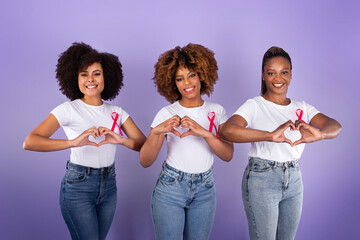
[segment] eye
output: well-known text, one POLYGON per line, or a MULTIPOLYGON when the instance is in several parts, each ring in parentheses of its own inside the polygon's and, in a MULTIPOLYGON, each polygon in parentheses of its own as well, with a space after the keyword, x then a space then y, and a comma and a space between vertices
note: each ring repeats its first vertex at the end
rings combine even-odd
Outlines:
POLYGON ((182 81, 184 79, 182 78, 176 78, 175 80, 178 82, 182 81))
POLYGON ((192 78, 196 76, 196 73, 193 73, 188 77, 192 78))
POLYGON ((285 75, 289 73, 288 71, 283 71, 282 74, 285 75))
POLYGON ((268 72, 267 75, 272 76, 275 74, 272 72, 268 72))
POLYGON ((93 75, 97 76, 101 76, 101 73, 96 73, 93 75))
POLYGON ((83 77, 87 77, 87 74, 85 73, 81 73, 80 76, 83 77))

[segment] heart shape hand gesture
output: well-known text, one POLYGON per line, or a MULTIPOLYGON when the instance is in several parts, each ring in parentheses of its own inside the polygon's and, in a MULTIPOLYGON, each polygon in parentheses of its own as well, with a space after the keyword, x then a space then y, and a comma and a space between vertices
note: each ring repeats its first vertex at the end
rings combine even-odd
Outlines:
POLYGON ((88 145, 94 146, 98 147, 105 144, 122 144, 124 138, 107 128, 103 127, 95 128, 97 127, 92 127, 86 130, 76 138, 73 141, 75 147, 78 147, 88 145))
POLYGON ((290 120, 283 124, 278 127, 277 129, 272 132, 273 140, 275 142, 284 142, 289 143, 292 147, 302 143, 308 143, 320 140, 322 136, 320 131, 314 127, 300 120, 298 120, 294 123, 290 120))
POLYGON ((177 115, 175 115, 157 126, 153 129, 155 130, 157 134, 163 134, 171 132, 181 138, 191 135, 203 137, 205 137, 213 133, 211 133, 199 125, 198 123, 187 116, 181 118, 177 115))

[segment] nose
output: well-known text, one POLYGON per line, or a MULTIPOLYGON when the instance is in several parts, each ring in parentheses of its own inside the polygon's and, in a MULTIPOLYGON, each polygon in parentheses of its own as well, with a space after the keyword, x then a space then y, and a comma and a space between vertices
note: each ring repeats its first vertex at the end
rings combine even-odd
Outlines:
POLYGON ((184 84, 186 85, 190 83, 190 81, 188 77, 185 77, 184 80, 184 84))
POLYGON ((94 80, 94 79, 93 75, 89 75, 87 79, 87 82, 93 82, 94 80))

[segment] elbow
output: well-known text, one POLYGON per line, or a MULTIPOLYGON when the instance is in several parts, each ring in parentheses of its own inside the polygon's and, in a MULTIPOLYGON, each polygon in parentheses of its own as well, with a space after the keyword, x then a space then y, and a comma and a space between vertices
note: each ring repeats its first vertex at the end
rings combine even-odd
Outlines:
POLYGON ((140 157, 140 163, 143 168, 147 168, 151 166, 153 164, 150 164, 146 161, 140 157))
POLYGON ((23 143, 22 147, 23 147, 24 150, 32 150, 31 142, 28 138, 28 136, 23 143))

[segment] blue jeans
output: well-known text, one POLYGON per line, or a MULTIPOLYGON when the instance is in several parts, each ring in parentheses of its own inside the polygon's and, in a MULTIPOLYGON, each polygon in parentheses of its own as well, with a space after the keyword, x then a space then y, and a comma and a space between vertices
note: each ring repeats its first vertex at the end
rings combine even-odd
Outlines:
POLYGON ((245 209, 247 216, 250 235, 251 239, 287 240, 294 239, 301 215, 303 198, 303 187, 300 169, 297 161, 291 161, 283 163, 279 162, 266 160, 258 158, 250 158, 249 162, 244 174, 242 184, 242 196, 245 209))
POLYGON ((72 239, 96 240, 105 238, 111 225, 115 212, 117 197, 117 192, 115 170, 114 165, 103 168, 94 168, 77 165, 68 162, 67 167, 67 171, 61 184, 60 199, 61 212, 69 230, 72 239))
POLYGON ((165 163, 160 174, 152 195, 151 204, 152 216, 155 232, 156 240, 179 240, 183 237, 184 240, 203 240, 208 239, 212 228, 216 206, 216 201, 214 179, 213 174, 211 169, 204 173, 198 174, 193 174, 185 173, 175 169, 165 163))

